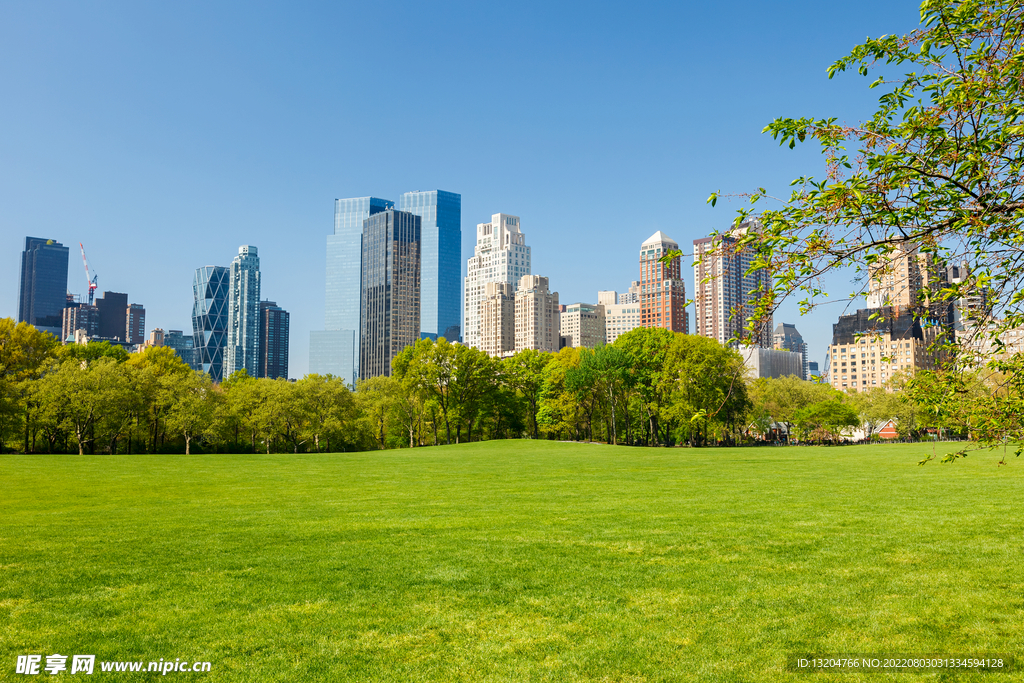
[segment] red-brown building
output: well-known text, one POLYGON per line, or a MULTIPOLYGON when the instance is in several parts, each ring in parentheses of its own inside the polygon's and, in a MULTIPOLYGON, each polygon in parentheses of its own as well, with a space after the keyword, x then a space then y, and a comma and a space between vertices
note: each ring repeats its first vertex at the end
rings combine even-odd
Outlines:
POLYGON ((642 244, 640 255, 640 289, 641 327, 659 327, 682 333, 689 333, 685 302, 686 298, 684 282, 681 277, 681 259, 677 256, 667 265, 659 261, 665 253, 679 248, 677 243, 659 230, 642 244))

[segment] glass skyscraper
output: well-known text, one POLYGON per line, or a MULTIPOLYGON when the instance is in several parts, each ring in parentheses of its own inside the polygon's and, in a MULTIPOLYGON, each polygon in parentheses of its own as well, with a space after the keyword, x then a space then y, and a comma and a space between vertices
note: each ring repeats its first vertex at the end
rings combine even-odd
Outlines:
POLYGON ((462 289, 461 266, 461 194, 438 190, 409 192, 401 195, 398 209, 421 216, 421 336, 435 338, 443 336, 450 341, 460 341, 462 336, 461 321, 461 301, 462 289))
POLYGON ((358 334, 360 322, 361 239, 364 221, 372 215, 394 208, 394 202, 374 197, 335 199, 334 234, 327 236, 326 243, 327 248, 325 306, 325 330, 310 332, 310 373, 341 377, 353 387, 358 376, 359 356, 358 334))
POLYGON ((228 378, 235 372, 245 369, 250 377, 259 377, 259 339, 260 264, 257 247, 243 244, 230 267, 226 351, 224 358, 224 377, 228 378))
POLYGON ((193 283, 194 303, 192 316, 194 344, 193 350, 195 367, 209 374, 216 383, 223 380, 223 359, 227 338, 228 302, 230 273, 229 268, 221 266, 204 266, 196 270, 193 283))
POLYGON ((22 261, 20 296, 19 305, 19 322, 26 322, 59 338, 62 336, 62 322, 63 310, 67 302, 68 267, 69 249, 52 239, 26 237, 22 261))
POLYGON ((374 215, 365 220, 362 241, 361 278, 360 379, 391 375, 391 361, 406 347, 415 344, 420 337, 420 254, 421 220, 419 216, 403 211, 388 210, 374 215))

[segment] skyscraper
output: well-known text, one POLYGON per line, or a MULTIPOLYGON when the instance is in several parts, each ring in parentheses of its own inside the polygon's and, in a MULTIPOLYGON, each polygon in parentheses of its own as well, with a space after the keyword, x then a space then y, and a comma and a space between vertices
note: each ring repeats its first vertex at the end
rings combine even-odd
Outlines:
POLYGON ((226 351, 224 359, 224 378, 230 377, 234 372, 245 369, 250 377, 258 377, 259 335, 260 263, 256 246, 243 245, 233 260, 230 267, 226 351))
POLYGON ((485 295, 486 283, 506 283, 516 285, 522 277, 531 273, 531 250, 525 243, 525 236, 520 230, 520 217, 498 213, 492 216, 491 223, 477 224, 477 241, 473 256, 467 262, 467 275, 465 282, 463 342, 470 346, 481 348, 480 305, 485 295))
POLYGON ((787 323, 780 323, 776 328, 773 334, 773 346, 777 349, 784 349, 799 354, 801 357, 802 379, 808 380, 810 375, 808 364, 808 352, 807 345, 804 341, 802 336, 795 327, 795 325, 787 323))
POLYGON ((62 333, 62 313, 67 301, 68 261, 69 250, 58 242, 50 239, 26 237, 22 261, 18 322, 26 322, 59 338, 62 333))
POLYGON ((420 216, 421 220, 421 310, 420 335, 436 339, 440 335, 451 341, 459 341, 463 334, 460 323, 461 313, 461 194, 438 190, 409 192, 401 195, 398 209, 420 216))
POLYGON ((259 355, 259 372, 258 376, 272 379, 283 378, 288 379, 289 332, 289 313, 271 301, 261 301, 259 305, 259 328, 260 332, 259 355))
POLYGON ((689 333, 688 320, 685 307, 685 286, 680 271, 680 258, 674 258, 668 266, 659 261, 668 251, 678 249, 678 244, 659 230, 642 244, 639 261, 641 278, 640 293, 641 327, 659 327, 682 333, 689 333))
POLYGON ((341 377, 349 384, 354 386, 359 370, 359 345, 357 339, 360 325, 361 243, 364 221, 372 215, 394 208, 394 203, 388 200, 372 197, 335 199, 334 233, 326 237, 327 252, 325 304, 325 330, 311 332, 309 368, 311 373, 341 377))
POLYGON ((502 357, 515 353, 515 291, 512 284, 502 283, 486 283, 484 296, 480 304, 480 331, 481 344, 479 348, 491 356, 502 357))
POLYGON ((402 349, 415 343, 420 337, 420 243, 421 217, 410 213, 392 209, 374 214, 365 220, 362 239, 361 280, 360 365, 359 377, 363 379, 391 375, 391 362, 402 349))
POLYGON ((141 304, 133 303, 128 306, 126 313, 126 318, 127 328, 125 334, 125 341, 131 344, 143 344, 145 341, 145 307, 141 304))
POLYGON ((99 336, 99 326, 100 320, 99 311, 96 306, 84 303, 72 302, 63 311, 63 324, 60 338, 64 342, 74 342, 76 330, 84 330, 88 337, 99 336))
POLYGON ((227 336, 228 302, 230 269, 222 266, 204 266, 196 270, 193 283, 194 301, 192 317, 194 342, 193 359, 196 368, 208 373, 215 382, 220 382, 223 378, 223 359, 227 336))
POLYGON ((127 315, 128 305, 128 293, 105 291, 102 297, 96 299, 95 304, 99 312, 99 337, 109 339, 116 339, 122 341, 127 341, 128 319, 127 315))
MULTIPOLYGON (((695 333, 715 339, 724 344, 734 337, 745 339, 749 336, 744 330, 747 321, 755 312, 759 289, 770 291, 771 284, 768 272, 761 270, 747 274, 756 256, 753 250, 739 246, 739 239, 757 224, 749 220, 725 235, 694 240, 695 262, 695 333)), ((772 344, 772 329, 770 319, 759 330, 751 341, 761 347, 770 348, 772 344)))

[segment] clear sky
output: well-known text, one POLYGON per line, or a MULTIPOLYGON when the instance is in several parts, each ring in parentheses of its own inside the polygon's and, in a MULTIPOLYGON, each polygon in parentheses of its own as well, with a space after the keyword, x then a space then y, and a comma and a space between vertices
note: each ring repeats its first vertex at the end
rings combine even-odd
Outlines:
MULTIPOLYGON (((659 229, 683 246, 732 221, 736 204, 705 205, 710 191, 741 192, 762 186, 786 195, 790 179, 823 173, 817 150, 782 149, 760 130, 777 116, 834 116, 853 124, 872 112, 879 91, 867 91, 869 80, 849 73, 828 81, 825 68, 867 36, 906 32, 918 25, 918 5, 912 2, 550 2, 248 2, 98 3, 13 0, 0 5, 0 316, 16 317, 21 252, 25 235, 52 238, 72 247, 68 288, 79 295, 87 291, 77 243, 83 241, 102 290, 122 291, 147 308, 147 327, 190 330, 192 272, 200 265, 228 265, 242 243, 260 248, 263 294, 291 312, 291 377, 307 372, 308 332, 323 327, 326 234, 332 231, 334 198, 372 195, 396 200, 404 191, 442 189, 462 194, 463 268, 472 251, 476 225, 499 211, 519 216, 533 255, 533 273, 548 276, 563 303, 596 301, 598 289, 624 290, 638 275, 638 246, 659 229)), ((811 360, 823 361, 832 326, 845 304, 828 305, 801 319, 794 302, 784 304, 775 322, 794 322, 809 343, 811 360)), ((833 295, 849 294, 849 276, 827 282, 833 295)))

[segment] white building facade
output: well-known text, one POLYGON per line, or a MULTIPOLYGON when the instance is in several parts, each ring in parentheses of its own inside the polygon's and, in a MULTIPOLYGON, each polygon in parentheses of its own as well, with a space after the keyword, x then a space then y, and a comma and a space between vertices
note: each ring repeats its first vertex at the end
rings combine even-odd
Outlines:
POLYGON ((486 283, 505 283, 514 286, 524 277, 531 274, 531 250, 525 243, 525 235, 520 231, 520 217, 500 213, 493 215, 490 223, 477 224, 477 239, 473 257, 468 259, 464 290, 463 343, 476 348, 482 348, 482 320, 480 306, 486 295, 486 283))

